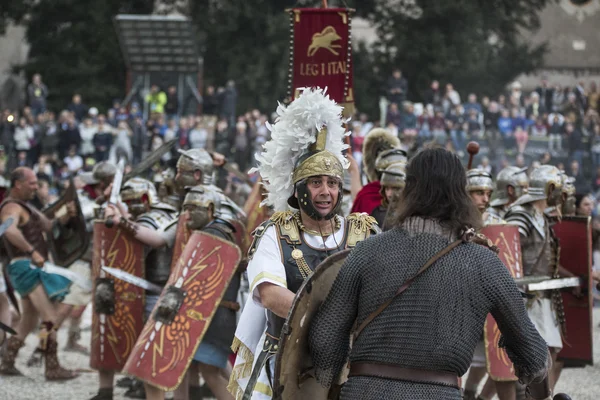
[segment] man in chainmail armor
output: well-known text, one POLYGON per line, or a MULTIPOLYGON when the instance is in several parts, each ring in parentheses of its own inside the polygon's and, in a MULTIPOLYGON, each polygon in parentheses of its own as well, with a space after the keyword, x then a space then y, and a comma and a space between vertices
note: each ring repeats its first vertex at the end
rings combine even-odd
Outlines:
POLYGON ((281 330, 298 289, 319 263, 332 254, 355 245, 377 231, 376 221, 366 214, 351 214, 346 218, 340 216, 344 165, 348 161, 341 155, 345 147, 341 115, 342 108, 324 94, 322 89, 307 89, 286 108, 280 106, 277 111, 279 116, 272 128, 272 139, 265 144, 265 151, 257 157, 260 172, 268 193, 265 204, 274 206, 275 214, 254 231, 254 240, 249 251, 248 275, 252 300, 245 304, 232 347, 238 354, 230 381, 229 391, 238 399, 269 399, 273 397, 272 384, 275 355, 278 350, 281 330))
POLYGON ((499 218, 503 219, 511 204, 515 202, 520 196, 526 193, 529 185, 529 179, 527 175, 527 167, 523 168, 512 166, 508 166, 500 171, 496 178, 496 198, 490 202, 489 213, 499 218))
MULTIPOLYGON (((543 165, 534 169, 531 173, 528 192, 519 198, 511 207, 506 215, 507 222, 518 226, 521 239, 523 270, 525 276, 574 277, 572 273, 559 265, 559 245, 550 225, 550 220, 545 211, 550 207, 561 207, 563 179, 560 171, 555 166, 543 165)), ((565 332, 565 318, 562 297, 558 290, 533 293, 536 297, 528 301, 527 307, 530 318, 548 345, 554 361, 563 345, 562 336, 565 332)), ((561 373, 561 363, 555 362, 550 375, 550 384, 553 389, 561 373)))
POLYGON ((316 379, 326 388, 336 383, 343 368, 350 363, 349 378, 341 390, 341 399, 395 399, 399 400, 462 399, 459 379, 468 369, 488 313, 494 316, 502 333, 501 345, 506 348, 519 378, 528 384, 544 381, 550 361, 547 347, 528 317, 520 293, 508 270, 492 250, 471 241, 477 237, 471 233, 482 226, 481 219, 466 190, 466 175, 458 157, 443 149, 425 149, 413 158, 407 168, 406 186, 402 192, 395 228, 358 244, 347 259, 310 328, 310 346, 316 379), (359 327, 354 331, 352 349, 349 340, 354 326, 359 327))

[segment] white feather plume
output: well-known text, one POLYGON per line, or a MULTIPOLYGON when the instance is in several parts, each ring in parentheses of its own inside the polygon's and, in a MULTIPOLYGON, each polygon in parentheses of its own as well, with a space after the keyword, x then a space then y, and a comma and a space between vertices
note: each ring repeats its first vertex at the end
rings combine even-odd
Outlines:
POLYGON ((255 170, 259 171, 268 193, 262 204, 272 206, 275 211, 284 211, 289 209, 287 201, 293 192, 293 175, 294 167, 299 158, 308 151, 310 145, 316 142, 317 132, 327 126, 327 135, 326 150, 336 155, 345 169, 349 165, 342 153, 349 146, 344 143, 344 136, 348 135, 343 126, 342 113, 342 107, 338 105, 326 95, 326 89, 316 88, 302 88, 300 96, 286 107, 280 103, 277 109, 277 118, 274 124, 268 127, 271 132, 271 139, 263 145, 263 153, 255 155, 259 165, 255 170))

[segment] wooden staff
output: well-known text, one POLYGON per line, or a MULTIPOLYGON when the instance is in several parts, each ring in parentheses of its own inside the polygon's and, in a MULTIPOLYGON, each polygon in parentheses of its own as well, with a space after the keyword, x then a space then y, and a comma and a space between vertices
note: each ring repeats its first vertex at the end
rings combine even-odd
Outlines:
POLYGON ((327 0, 322 0, 322 8, 328 8, 327 0))
POLYGON ((469 154, 469 158, 467 168, 468 171, 472 168, 472 164, 474 156, 478 153, 480 149, 480 145, 476 142, 472 141, 468 143, 467 147, 467 151, 469 154))

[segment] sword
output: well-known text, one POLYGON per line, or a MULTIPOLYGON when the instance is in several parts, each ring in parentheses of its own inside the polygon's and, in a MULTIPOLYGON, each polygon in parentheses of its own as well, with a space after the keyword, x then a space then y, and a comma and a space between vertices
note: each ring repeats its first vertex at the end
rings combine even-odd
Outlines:
POLYGON ((172 139, 171 141, 167 142, 162 145, 157 149, 152 152, 136 165, 132 169, 129 173, 124 176, 124 179, 127 180, 140 174, 151 167, 161 159, 164 154, 168 152, 173 148, 177 141, 177 139, 172 139))
POLYGON ((122 270, 106 266, 102 266, 102 270, 119 279, 123 281, 131 284, 138 287, 142 288, 155 294, 161 294, 164 289, 160 286, 122 270))
POLYGON ((49 273, 62 276, 70 280, 74 283, 86 290, 91 292, 93 288, 92 281, 84 277, 77 273, 65 268, 57 266, 47 260, 43 265, 42 270, 49 273))
POLYGON ((527 291, 539 291, 559 289, 577 287, 581 286, 582 282, 581 278, 577 277, 569 277, 571 278, 566 278, 552 279, 537 283, 527 285, 527 291))
MULTIPOLYGON (((113 179, 110 197, 108 203, 110 204, 117 205, 119 198, 120 191, 123 179, 123 173, 125 165, 125 159, 120 159, 117 165, 117 170, 115 174, 113 179)), ((105 221, 105 225, 109 228, 112 228, 114 222, 110 219, 105 221)))
POLYGON ((516 284, 520 286, 524 286, 541 282, 542 282, 553 279, 549 276, 527 276, 520 278, 516 278, 514 279, 516 284))
POLYGON ((3 235, 12 224, 14 221, 15 220, 11 217, 9 217, 1 224, 0 225, 0 237, 3 235))

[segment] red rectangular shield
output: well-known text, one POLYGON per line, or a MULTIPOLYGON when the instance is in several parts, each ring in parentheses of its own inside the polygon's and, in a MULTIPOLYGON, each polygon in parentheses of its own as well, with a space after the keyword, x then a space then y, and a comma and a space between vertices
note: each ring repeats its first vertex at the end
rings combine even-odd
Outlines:
POLYGON ((171 391, 177 388, 181 382, 225 292, 241 258, 240 250, 235 244, 203 232, 193 231, 173 271, 124 368, 124 372, 165 391, 171 391), (168 304, 174 304, 172 317, 167 322, 163 316, 157 316, 157 310, 168 304))
POLYGON ((93 305, 96 311, 96 290, 100 281, 107 280, 114 289, 114 307, 110 313, 102 313, 94 312, 92 316, 92 329, 90 366, 95 369, 103 369, 121 371, 143 327, 143 314, 145 298, 145 290, 118 279, 112 279, 106 272, 102 270, 102 266, 117 268, 140 277, 144 278, 144 253, 142 244, 130 238, 127 234, 117 227, 107 228, 102 220, 94 223, 92 274, 94 281, 93 305))
POLYGON ((304 87, 316 87, 327 88, 327 92, 333 100, 344 107, 344 115, 351 115, 354 107, 352 61, 352 48, 350 35, 352 10, 341 8, 297 8, 289 10, 291 31, 290 50, 290 76, 289 99, 295 99, 299 93, 298 89, 304 87))
MULTIPOLYGON (((484 326, 484 335, 487 369, 490 376, 494 381, 515 381, 518 379, 515 374, 514 367, 505 350, 497 346, 500 338, 501 333, 496 322, 493 317, 489 313, 484 326)), ((503 224, 505 225, 489 225, 482 229, 481 233, 488 237, 499 249, 499 256, 503 263, 509 270, 514 279, 522 276, 522 264, 519 232, 516 226, 503 224)))
POLYGON ((591 276, 592 270, 592 237, 591 218, 585 217, 565 217, 552 228, 559 241, 560 251, 560 264, 566 269, 578 276, 584 278, 585 285, 582 289, 583 297, 578 298, 568 291, 562 292, 566 321, 566 335, 562 350, 559 354, 559 359, 565 362, 565 367, 580 367, 586 365, 593 365, 593 324, 592 313, 593 309, 592 282, 591 276))

